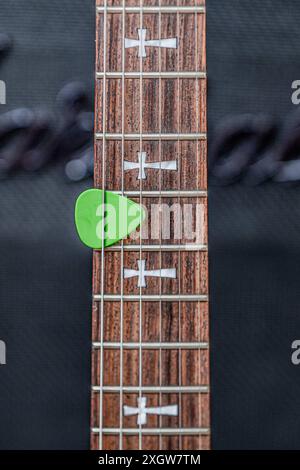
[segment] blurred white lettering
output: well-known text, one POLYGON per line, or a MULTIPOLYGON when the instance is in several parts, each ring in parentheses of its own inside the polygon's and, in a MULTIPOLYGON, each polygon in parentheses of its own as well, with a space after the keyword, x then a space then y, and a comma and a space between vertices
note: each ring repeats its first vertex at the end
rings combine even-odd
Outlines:
POLYGON ((291 96, 291 100, 294 105, 296 105, 300 104, 300 80, 296 80, 292 82, 292 84, 291 88, 296 91, 294 91, 291 96))
POLYGON ((4 341, 0 340, 0 365, 5 365, 6 363, 6 345, 4 341))
POLYGON ((294 365, 299 365, 300 363, 300 340, 294 340, 291 346, 292 349, 294 350, 291 356, 291 360, 294 365))
POLYGON ((4 81, 0 80, 0 104, 6 104, 6 85, 4 81))

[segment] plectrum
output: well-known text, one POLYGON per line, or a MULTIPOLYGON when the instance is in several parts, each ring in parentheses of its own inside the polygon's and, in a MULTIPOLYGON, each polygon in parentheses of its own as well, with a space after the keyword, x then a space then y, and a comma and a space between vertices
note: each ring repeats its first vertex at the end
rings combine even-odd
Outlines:
POLYGON ((82 242, 89 247, 96 249, 101 249, 104 241, 104 248, 116 243, 126 237, 136 229, 145 218, 145 212, 142 206, 127 198, 112 192, 95 189, 89 189, 80 194, 76 201, 75 210, 75 222, 78 234, 82 242))

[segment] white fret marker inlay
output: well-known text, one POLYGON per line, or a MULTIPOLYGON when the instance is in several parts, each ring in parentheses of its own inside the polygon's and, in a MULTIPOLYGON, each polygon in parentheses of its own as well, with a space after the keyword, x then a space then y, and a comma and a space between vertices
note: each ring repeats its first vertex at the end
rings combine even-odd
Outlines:
POLYGON ((178 405, 173 405, 157 407, 152 407, 146 408, 146 397, 138 398, 138 407, 124 406, 123 408, 124 412, 124 416, 132 416, 137 414, 137 424, 140 425, 146 424, 147 420, 147 414, 151 414, 171 416, 178 416, 178 405))
POLYGON ((137 179, 146 179, 145 168, 160 169, 167 170, 177 170, 177 164, 176 160, 170 161, 154 162, 146 163, 146 156, 147 156, 146 152, 138 152, 138 162, 124 161, 124 170, 140 169, 139 171, 137 179))
POLYGON ((130 269, 124 269, 124 279, 138 276, 138 287, 146 287, 146 283, 145 276, 160 277, 172 278, 175 279, 176 277, 176 269, 174 268, 169 269, 147 270, 145 268, 146 261, 144 260, 138 260, 138 270, 130 269))
POLYGON ((146 57, 146 51, 145 47, 149 47, 151 46, 155 47, 172 48, 177 48, 177 38, 162 39, 152 40, 146 40, 147 29, 138 29, 138 35, 139 39, 125 38, 125 43, 124 41, 125 48, 138 47, 138 57, 146 57))

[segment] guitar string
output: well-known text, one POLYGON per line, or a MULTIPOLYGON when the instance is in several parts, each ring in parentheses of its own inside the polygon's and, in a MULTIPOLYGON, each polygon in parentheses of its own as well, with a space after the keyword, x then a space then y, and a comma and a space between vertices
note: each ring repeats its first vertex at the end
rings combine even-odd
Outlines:
MULTIPOLYGON (((161 196, 162 179, 161 162, 162 158, 161 157, 162 150, 161 139, 162 113, 161 94, 161 47, 158 48, 159 72, 159 203, 161 208, 162 199, 161 196)), ((159 351, 159 406, 162 406, 162 395, 161 391, 162 381, 162 351, 161 347, 162 335, 162 302, 161 298, 162 292, 162 276, 159 279, 159 293, 160 297, 159 304, 159 344, 160 342, 159 351)), ((160 269, 162 269, 162 255, 161 251, 162 239, 163 215, 160 209, 159 216, 159 243, 160 241, 159 251, 160 269)), ((159 39, 161 39, 161 0, 159 0, 159 39)), ((162 449, 162 436, 160 431, 159 438, 159 449, 162 449)), ((162 429, 162 418, 161 414, 158 418, 159 422, 159 428, 162 429)))
MULTIPOLYGON (((198 16, 195 10, 194 19, 195 51, 195 70, 197 73, 198 69, 198 52, 199 54, 198 47, 198 16)), ((200 103, 199 102, 199 80, 196 76, 196 114, 197 132, 200 132, 200 124, 199 119, 200 121, 199 107, 200 103)), ((198 396, 199 404, 199 428, 201 427, 202 421, 202 395, 200 392, 198 396)), ((199 144, 200 143, 196 142, 196 150, 197 174, 200 172, 198 167, 200 155, 199 152, 199 144)), ((198 383, 201 384, 201 352, 199 349, 198 353, 200 357, 198 371, 198 383)), ((199 449, 202 449, 202 437, 199 433, 198 443, 199 441, 199 449)), ((197 331, 199 327, 199 332, 196 333, 201 335, 201 319, 200 323, 197 327, 197 331)), ((201 314, 201 305, 198 304, 198 308, 200 309, 200 316, 201 314)), ((197 0, 194 0, 195 8, 197 0)))
MULTIPOLYGON (((139 294, 139 344, 140 342, 139 351, 139 397, 141 401, 142 395, 142 383, 143 379, 142 374, 142 286, 140 281, 139 294)), ((143 147, 142 137, 143 131, 143 111, 142 107, 143 101, 143 79, 142 75, 143 71, 143 60, 142 53, 140 53, 140 59, 139 63, 140 67, 140 101, 139 105, 140 125, 140 130, 139 149, 141 154, 143 147)), ((143 0, 140 0, 140 29, 143 30, 143 0)), ((142 426, 143 425, 139 424, 139 450, 142 450, 143 445, 142 438, 142 426)), ((142 204, 142 178, 138 181, 140 182, 139 197, 140 207, 142 204)), ((142 233, 141 228, 139 232, 140 244, 140 260, 142 260, 142 233)), ((140 175, 142 175, 142 158, 140 158, 140 175)), ((140 228, 142 223, 142 218, 140 213, 140 228)), ((143 278, 139 273, 139 279, 143 278)), ((141 33, 141 42, 142 40, 142 31, 141 33)), ((142 269, 142 266, 139 267, 142 269)))
MULTIPOLYGON (((182 426, 182 395, 180 389, 181 384, 182 364, 181 365, 182 360, 181 347, 178 352, 178 382, 179 386, 178 401, 178 425, 180 430, 182 426)), ((181 342, 181 274, 181 251, 179 251, 178 256, 178 324, 178 328, 179 342, 181 342)), ((180 17, 177 9, 176 17, 176 24, 178 45, 177 64, 177 74, 180 70, 180 50, 181 44, 179 44, 180 30, 180 17)), ((178 204, 181 200, 180 194, 181 192, 181 145, 179 137, 177 141, 178 161, 178 174, 180 179, 179 182, 179 198, 176 199, 178 204)), ((180 78, 177 78, 177 123, 178 135, 180 132, 180 114, 181 110, 180 99, 180 78)), ((179 449, 183 449, 182 442, 182 437, 180 432, 178 440, 179 440, 179 449)), ((179 7, 179 0, 177 0, 177 8, 179 7)), ((180 214, 180 223, 182 223, 181 216, 180 214)))
MULTIPOLYGON (((122 238, 121 243, 121 267, 120 265, 121 274, 120 278, 121 282, 120 316, 120 398, 119 409, 120 417, 119 415, 120 423, 119 448, 121 451, 123 448, 123 383, 123 342, 124 320, 124 303, 123 299, 124 289, 124 282, 123 278, 124 274, 124 242, 122 238)), ((122 63, 122 131, 121 152, 122 156, 121 169, 121 193, 124 197, 124 160, 125 142, 124 138, 125 130, 125 43, 124 45, 125 37, 125 0, 122 0, 122 63)))
POLYGON ((106 51, 107 29, 107 0, 104 0, 104 12, 103 19, 104 23, 103 28, 103 38, 104 42, 103 49, 103 55, 104 59, 103 64, 103 82, 102 114, 103 123, 102 124, 103 133, 102 148, 102 193, 101 202, 102 206, 101 211, 102 211, 101 230, 102 245, 101 250, 101 304, 100 327, 100 379, 99 383, 100 387, 99 396, 99 439, 99 449, 102 450, 103 446, 103 373, 104 375, 103 366, 103 358, 104 352, 103 348, 104 318, 104 246, 105 224, 104 222, 105 208, 105 163, 106 141, 105 137, 106 131, 106 51))

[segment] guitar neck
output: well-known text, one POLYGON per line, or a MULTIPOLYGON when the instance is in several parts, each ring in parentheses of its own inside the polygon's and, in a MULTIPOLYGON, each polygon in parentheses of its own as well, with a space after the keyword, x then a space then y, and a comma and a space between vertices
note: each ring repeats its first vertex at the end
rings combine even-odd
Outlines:
POLYGON ((205 12, 204 0, 97 0, 95 160, 95 187, 127 196, 145 207, 147 216, 140 229, 119 244, 93 253, 93 296, 91 449, 118 449, 208 449, 210 444, 209 389, 207 215, 206 147, 206 91, 205 12))

